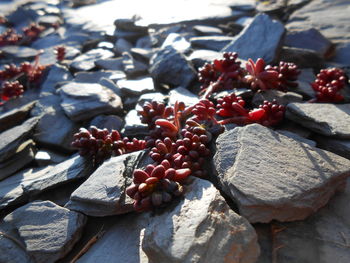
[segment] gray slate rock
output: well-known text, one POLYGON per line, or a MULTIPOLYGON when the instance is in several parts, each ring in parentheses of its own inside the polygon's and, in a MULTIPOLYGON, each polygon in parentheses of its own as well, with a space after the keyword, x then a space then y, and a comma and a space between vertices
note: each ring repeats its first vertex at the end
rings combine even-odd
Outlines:
POLYGON ((279 58, 279 60, 288 62, 292 62, 296 64, 300 68, 318 68, 323 67, 324 61, 322 57, 319 54, 312 50, 308 49, 304 49, 284 46, 281 50, 279 58))
POLYGON ((143 77, 145 78, 141 78, 133 80, 129 80, 123 79, 116 82, 118 86, 126 97, 131 96, 139 96, 145 93, 154 92, 155 92, 155 88, 154 86, 153 79, 150 77, 143 77))
POLYGON ((181 86, 187 88, 190 84, 196 77, 196 73, 193 67, 189 64, 184 56, 180 53, 171 47, 166 47, 168 48, 162 49, 155 54, 151 60, 150 65, 149 71, 156 85, 163 84, 167 84, 173 86, 181 86))
POLYGON ((222 190, 233 200, 237 203, 240 214, 245 217, 251 222, 270 222, 271 220, 288 221, 300 220, 309 216, 325 205, 337 190, 341 189, 350 173, 350 161, 332 153, 305 144, 280 134, 258 124, 239 127, 222 134, 218 137, 216 144, 217 149, 214 158, 214 164, 222 190))
POLYGON ((210 50, 215 51, 219 51, 221 50, 230 43, 234 40, 234 37, 228 36, 203 36, 199 37, 193 37, 189 40, 193 48, 210 50))
POLYGON ((350 66, 350 39, 349 41, 338 45, 336 49, 336 53, 334 59, 333 57, 332 62, 337 63, 344 65, 348 67, 350 66))
POLYGON ((111 131, 112 130, 116 130, 120 131, 123 125, 123 119, 118 116, 114 115, 98 115, 100 116, 96 116, 90 123, 90 126, 95 126, 98 128, 102 129, 106 128, 111 131))
POLYGON ((184 102, 186 106, 191 106, 196 104, 200 101, 199 100, 198 96, 194 94, 188 90, 182 87, 177 87, 179 88, 172 89, 169 93, 169 101, 168 103, 173 106, 174 104, 175 106, 176 101, 180 102, 184 102))
POLYGON ((193 27, 193 29, 197 34, 202 36, 217 35, 222 35, 223 33, 223 32, 220 28, 211 26, 201 25, 197 25, 193 27))
POLYGON ((56 91, 56 87, 60 84, 58 83, 66 81, 70 81, 74 78, 73 77, 69 71, 65 66, 60 65, 56 63, 57 64, 52 65, 45 80, 42 84, 41 86, 41 90, 42 92, 46 92, 55 93, 56 91))
POLYGON ((334 49, 333 44, 318 31, 314 28, 304 30, 300 31, 288 31, 284 39, 284 45, 286 46, 304 49, 309 49, 314 51, 324 58, 329 58, 332 53, 332 49, 334 49))
POLYGON ((78 131, 79 127, 72 121, 66 116, 60 104, 61 100, 60 96, 48 93, 43 95, 39 100, 31 113, 34 116, 40 116, 40 119, 36 127, 34 136, 35 140, 42 144, 62 150, 67 151, 71 151, 74 149, 70 146, 74 133, 78 131))
POLYGON ((40 167, 46 166, 52 164, 57 164, 62 162, 69 158, 69 156, 43 148, 42 148, 36 153, 35 158, 35 160, 36 164, 40 167))
POLYGON ((122 132, 125 136, 130 137, 142 136, 146 136, 149 134, 149 130, 147 125, 142 123, 141 120, 140 116, 138 115, 137 110, 130 110, 125 117, 125 124, 123 129, 122 132))
POLYGON ((191 54, 188 58, 193 64, 195 68, 197 68, 201 67, 206 63, 210 63, 214 60, 220 58, 222 58, 222 53, 216 51, 201 49, 197 50, 196 50, 193 52, 191 54))
POLYGON ((332 1, 324 0, 316 0, 312 1, 303 7, 296 11, 290 16, 286 27, 291 30, 304 30, 313 27, 320 31, 325 37, 333 41, 337 42, 350 41, 350 36, 349 11, 349 2, 346 0, 336 0, 332 1))
POLYGON ((92 69, 96 66, 94 62, 101 59, 105 59, 110 58, 114 56, 114 53, 108 50, 102 49, 93 49, 75 58, 71 64, 71 68, 72 66, 75 70, 82 71, 87 71, 92 69))
POLYGON ((335 139, 320 135, 314 136, 318 146, 318 147, 337 154, 344 157, 348 159, 350 159, 350 141, 349 139, 343 140, 339 139, 335 139))
POLYGON ((35 49, 28 47, 23 46, 9 45, 11 46, 7 46, 0 48, 0 51, 2 51, 2 54, 5 58, 17 60, 15 59, 33 59, 37 54, 38 56, 39 51, 35 49))
POLYGON ((123 66, 123 58, 121 57, 117 57, 119 58, 101 59, 95 61, 95 65, 99 68, 101 68, 107 70, 120 70, 120 71, 124 69, 123 66))
POLYGON ((123 69, 125 73, 126 73, 128 77, 136 77, 142 75, 144 75, 148 73, 148 65, 144 64, 144 63, 137 60, 133 58, 131 54, 127 52, 125 52, 122 54, 123 58, 123 62, 122 60, 123 65, 123 69))
POLYGON ((40 173, 40 176, 36 177, 35 179, 22 182, 22 187, 25 192, 30 195, 35 195, 40 193, 45 190, 51 189, 66 183, 76 180, 80 178, 88 177, 93 171, 93 167, 92 162, 79 156, 75 155, 67 160, 52 167, 51 169, 45 170, 45 173, 40 173))
POLYGON ((111 79, 109 80, 116 81, 122 79, 126 77, 125 73, 121 71, 113 71, 109 70, 108 71, 104 71, 84 72, 76 72, 74 81, 76 82, 83 83, 98 83, 104 78, 111 79))
POLYGON ((287 106, 286 115, 287 118, 313 131, 322 135, 335 137, 339 138, 350 139, 350 104, 337 104, 339 105, 324 103, 292 103, 287 106))
POLYGON ((273 61, 278 51, 280 45, 280 41, 283 35, 285 30, 283 25, 280 21, 272 20, 267 14, 258 14, 248 26, 225 47, 220 51, 225 52, 237 52, 239 55, 239 57, 246 60, 250 58, 255 61, 259 58, 263 58, 268 64, 273 61))
POLYGON ((309 68, 304 68, 306 69, 301 69, 301 72, 299 76, 297 81, 298 85, 294 90, 295 92, 299 93, 307 98, 311 98, 315 96, 315 93, 310 84, 315 81, 316 77, 313 71, 313 69, 309 68))
POLYGON ((257 106, 262 105, 265 100, 270 101, 271 101, 275 99, 278 103, 282 105, 286 105, 293 102, 301 102, 303 101, 303 97, 299 94, 294 92, 284 92, 277 90, 271 90, 273 89, 255 93, 252 100, 252 105, 257 106))
POLYGON ((72 193, 70 200, 65 207, 71 210, 78 211, 90 216, 107 216, 127 213, 133 211, 133 200, 126 195, 125 190, 132 182, 132 173, 143 153, 144 152, 135 152, 137 153, 126 154, 111 158, 103 163, 83 184, 72 193))
POLYGON ((150 263, 167 262, 255 262, 259 254, 259 248, 257 244, 257 239, 255 231, 246 219, 233 212, 222 197, 219 192, 210 182, 196 178, 195 181, 189 186, 184 199, 179 202, 176 207, 171 210, 164 211, 161 215, 154 216, 150 221, 150 225, 146 227, 142 244, 142 248, 148 257, 150 263))
POLYGON ((1 173, 0 176, 0 180, 1 180, 11 175, 25 166, 34 160, 37 149, 36 150, 35 143, 31 140, 26 140, 28 141, 22 143, 16 150, 14 155, 10 158, 4 161, 0 162, 0 169, 1 173))
POLYGON ((122 108, 122 103, 120 97, 114 93, 109 89, 99 84, 81 83, 77 83, 71 82, 61 87, 60 92, 62 100, 61 106, 69 118, 74 121, 80 121, 88 119, 100 114, 111 114, 120 112, 122 108))
POLYGON ((165 48, 165 47, 169 46, 173 48, 181 53, 185 53, 190 49, 191 45, 183 36, 177 33, 170 33, 165 40, 162 45, 161 48, 165 48))
POLYGON ((86 219, 83 215, 58 206, 49 201, 36 201, 19 208, 4 218, 4 222, 12 224, 17 231, 20 237, 24 242, 28 254, 35 259, 35 262, 54 262, 63 257, 69 252, 76 242, 80 239, 86 219))
POLYGON ((14 127, 1 133, 0 136, 1 140, 0 141, 0 162, 2 162, 9 158, 15 154, 17 149, 22 143, 28 139, 33 131, 39 120, 39 118, 35 117, 29 119, 22 124, 14 127))
POLYGON ((114 46, 114 49, 116 53, 121 54, 124 52, 129 52, 130 50, 133 46, 130 42, 122 38, 118 38, 114 46))
POLYGON ((29 114, 30 110, 35 106, 36 101, 33 101, 19 108, 16 108, 12 110, 6 112, 0 115, 0 132, 2 132, 15 126, 20 124, 20 123, 24 121, 29 114))
POLYGON ((280 130, 275 130, 278 132, 284 135, 293 139, 307 144, 313 147, 316 147, 316 142, 314 141, 301 136, 301 135, 298 134, 287 130, 282 130, 282 129, 280 130))

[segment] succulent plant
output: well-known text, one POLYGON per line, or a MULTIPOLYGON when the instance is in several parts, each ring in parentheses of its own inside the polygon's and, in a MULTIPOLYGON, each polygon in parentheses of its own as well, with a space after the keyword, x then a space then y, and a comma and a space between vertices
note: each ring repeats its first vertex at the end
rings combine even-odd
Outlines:
POLYGON ((56 60, 60 62, 64 60, 65 59, 66 51, 66 47, 64 46, 58 46, 56 47, 55 48, 56 60))
POLYGON ((3 83, 1 88, 0 90, 1 100, 6 101, 10 99, 11 98, 17 97, 23 94, 24 90, 24 87, 17 81, 11 82, 7 81, 3 83))

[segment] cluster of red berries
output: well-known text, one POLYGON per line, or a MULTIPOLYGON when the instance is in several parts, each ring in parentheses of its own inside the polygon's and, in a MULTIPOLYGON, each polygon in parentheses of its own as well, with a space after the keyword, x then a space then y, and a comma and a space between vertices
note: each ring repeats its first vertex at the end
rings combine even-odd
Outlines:
POLYGON ((55 48, 56 60, 60 62, 64 60, 65 59, 66 51, 66 47, 64 46, 58 46, 55 48))
POLYGON ((143 140, 134 139, 130 141, 127 137, 122 138, 119 132, 113 129, 110 133, 107 129, 99 129, 93 125, 89 129, 81 128, 79 132, 74 135, 74 140, 71 145, 79 150, 79 155, 84 156, 91 157, 96 164, 100 164, 101 163, 112 156, 118 156, 123 154, 145 149, 146 147, 146 142, 143 140))
POLYGON ((0 34, 0 48, 1 46, 12 45, 27 45, 36 40, 45 29, 43 26, 33 23, 28 26, 22 29, 23 33, 24 34, 20 34, 16 32, 13 28, 8 28, 4 33, 0 34))
POLYGON ((322 69, 318 75, 315 81, 311 85, 316 93, 316 100, 313 101, 322 102, 340 102, 344 100, 343 95, 339 92, 346 86, 346 77, 344 71, 338 68, 330 68, 328 69, 322 69))

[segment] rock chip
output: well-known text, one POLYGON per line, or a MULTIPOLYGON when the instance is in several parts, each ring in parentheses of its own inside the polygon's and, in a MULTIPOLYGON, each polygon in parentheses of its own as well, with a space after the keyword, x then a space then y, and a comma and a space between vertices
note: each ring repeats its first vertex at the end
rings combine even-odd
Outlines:
POLYGON ((271 90, 262 91, 262 92, 255 93, 252 100, 252 105, 257 106, 262 105, 265 100, 270 101, 274 100, 274 99, 281 105, 286 105, 293 102, 301 102, 303 101, 303 97, 299 94, 294 92, 281 92, 283 91, 275 90, 271 89, 271 90))
POLYGON ((56 148, 57 149, 65 151, 72 151, 71 143, 74 133, 78 131, 79 128, 80 127, 67 117, 63 110, 61 106, 61 97, 55 94, 50 94, 50 93, 42 96, 37 103, 36 106, 31 113, 34 116, 39 116, 41 117, 36 127, 34 136, 35 140, 41 143, 41 144, 56 148))
POLYGON ((131 54, 127 52, 125 52, 122 54, 123 58, 122 62, 123 64, 123 69, 126 74, 130 77, 136 77, 142 75, 147 74, 148 70, 148 66, 145 64, 133 58, 131 54))
POLYGON ((183 36, 177 33, 170 33, 165 40, 162 45, 161 48, 165 48, 165 47, 169 46, 173 48, 181 53, 185 53, 190 49, 191 45, 183 36))
POLYGON ((41 86, 41 90, 42 92, 46 92, 55 93, 57 85, 61 82, 68 81, 70 81, 74 78, 66 67, 58 64, 55 64, 51 66, 47 76, 44 82, 43 82, 41 86))
POLYGON ((199 35, 205 36, 214 35, 222 35, 223 33, 223 32, 220 28, 211 26, 201 25, 197 25, 193 27, 193 30, 199 35))
POLYGON ((300 31, 288 31, 284 39, 284 45, 286 46, 304 49, 309 49, 314 51, 324 58, 329 58, 332 53, 334 47, 330 41, 322 35, 319 31, 314 28, 304 30, 300 31))
POLYGON ((217 149, 214 158, 214 165, 218 174, 218 179, 222 190, 233 200, 237 203, 241 215, 245 217, 251 222, 270 222, 271 220, 288 221, 301 220, 312 214, 325 205, 336 191, 341 189, 350 173, 350 161, 332 153, 305 144, 280 134, 258 124, 239 127, 222 134, 218 137, 216 144, 217 149))
POLYGON ((75 58, 71 64, 71 68, 72 66, 75 70, 82 71, 87 71, 93 69, 95 66, 95 61, 102 59, 105 59, 110 58, 114 56, 114 53, 108 50, 103 49, 99 48, 101 49, 94 49, 87 52, 75 58))
POLYGON ((125 117, 125 124, 123 129, 122 132, 125 136, 130 137, 142 136, 146 136, 149 134, 149 130, 147 125, 142 123, 141 120, 140 116, 138 115, 137 110, 133 109, 135 110, 130 110, 126 116, 125 117))
POLYGON ((118 113, 122 108, 122 103, 120 97, 112 92, 113 91, 99 84, 81 83, 77 83, 71 82, 61 87, 60 92, 62 100, 61 106, 69 118, 74 121, 80 121, 88 119, 100 114, 118 113))
POLYGON ((323 67, 324 62, 322 57, 319 54, 312 50, 308 49, 304 49, 284 46, 281 50, 279 58, 279 60, 288 62, 292 62, 296 64, 299 68, 318 68, 323 67))
POLYGON ((280 21, 272 20, 267 14, 258 14, 248 26, 225 47, 222 50, 222 52, 238 52, 239 57, 246 60, 250 58, 255 61, 259 58, 263 58, 268 64, 273 61, 280 45, 280 41, 283 35, 285 30, 283 25, 280 21))
POLYGON ((230 43, 234 40, 234 37, 228 36, 203 36, 199 37, 193 37, 189 40, 193 48, 206 49, 206 50, 219 51, 221 50, 230 43))
POLYGON ((114 48, 116 52, 116 53, 121 54, 124 52, 129 52, 130 50, 133 46, 130 42, 122 38, 118 38, 115 44, 114 48))
POLYGON ((335 139, 320 135, 314 136, 318 146, 318 147, 337 154, 344 157, 348 159, 350 159, 350 140, 348 139, 343 140, 341 139, 335 139))
POLYGON ((39 167, 46 166, 52 164, 57 164, 62 162, 66 160, 69 156, 43 148, 42 148, 36 153, 35 157, 35 161, 36 163, 39 167))
POLYGON ((287 118, 313 131, 322 135, 335 137, 339 138, 350 139, 350 104, 343 104, 315 103, 292 103, 287 106, 286 115, 287 118))
POLYGON ((120 71, 124 69, 123 66, 123 58, 121 57, 117 57, 119 58, 101 59, 95 61, 95 65, 99 68, 101 68, 107 70, 120 70, 120 71))
POLYGON ((74 81, 76 82, 83 83, 98 83, 104 78, 109 79, 113 81, 116 81, 122 79, 126 77, 125 73, 121 71, 113 71, 109 70, 108 71, 104 71, 84 72, 76 72, 74 81))
POLYGON ((193 67, 189 64, 184 56, 180 53, 171 47, 167 47, 157 52, 152 58, 150 63, 150 67, 149 71, 156 84, 156 85, 163 84, 167 84, 173 86, 181 86, 187 88, 190 84, 196 77, 196 73, 193 67))
POLYGON ((219 192, 210 182, 200 179, 196 179, 189 187, 184 199, 179 202, 172 210, 168 210, 150 219, 150 224, 146 227, 142 244, 142 248, 148 257, 150 263, 163 262, 251 262, 255 262, 259 254, 259 249, 257 242, 256 233, 246 219, 233 212, 222 197, 219 192))
POLYGON ((30 110, 35 106, 36 101, 34 101, 27 104, 25 104, 25 105, 6 112, 2 114, 0 114, 0 132, 2 132, 15 126, 20 124, 20 123, 24 121, 29 114, 30 110))
POLYGON ((298 93, 299 93, 307 98, 311 98, 315 96, 315 93, 310 84, 315 81, 316 77, 313 71, 313 69, 309 68, 304 68, 306 69, 301 69, 301 72, 299 76, 298 77, 298 81, 297 79, 298 86, 294 88, 294 91, 298 93))
POLYGON ((58 206, 49 201, 36 201, 19 208, 4 218, 4 221, 14 226, 25 245, 28 254, 35 259, 35 262, 54 262, 66 255, 80 238, 86 219, 83 215, 58 206))
POLYGON ((7 46, 0 48, 0 52, 1 51, 3 56, 6 58, 14 60, 20 59, 21 60, 29 59, 33 59, 39 52, 35 49, 29 47, 12 45, 11 46, 7 46))
POLYGON ((188 90, 182 87, 177 87, 179 88, 172 89, 169 93, 169 104, 173 106, 174 104, 175 106, 176 101, 180 102, 184 102, 186 106, 191 106, 196 104, 200 101, 199 100, 198 96, 194 94, 188 90))
POLYGON ((16 152, 18 148, 23 142, 29 138, 33 130, 37 124, 39 120, 39 118, 35 117, 29 119, 22 124, 14 127, 1 133, 0 136, 1 140, 0 141, 0 162, 2 162, 9 158, 16 153, 16 152))
POLYGON ((140 78, 133 80, 127 80, 125 79, 117 81, 118 86, 126 97, 131 96, 139 96, 145 93, 154 92, 155 92, 155 88, 154 86, 153 79, 150 77, 143 77, 145 78, 140 78))
POLYGON ((143 153, 144 152, 135 152, 137 153, 126 154, 111 158, 103 163, 83 184, 72 193, 70 200, 65 207, 73 210, 78 211, 90 216, 107 216, 127 213, 133 211, 133 200, 128 197, 125 192, 126 187, 132 183, 132 173, 143 153))
POLYGON ((98 128, 102 129, 106 128, 111 131, 112 130, 116 130, 120 131, 123 125, 123 119, 118 116, 114 115, 101 115, 97 116, 91 121, 90 126, 95 126, 98 128))

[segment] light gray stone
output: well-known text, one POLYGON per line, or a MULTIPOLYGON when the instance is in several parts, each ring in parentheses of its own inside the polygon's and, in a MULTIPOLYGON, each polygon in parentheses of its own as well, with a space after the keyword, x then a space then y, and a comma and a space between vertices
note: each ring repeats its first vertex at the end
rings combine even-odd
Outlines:
POLYGON ((336 49, 336 53, 334 58, 332 59, 332 63, 333 62, 344 65, 348 67, 350 66, 350 39, 349 41, 338 45, 336 49))
POLYGON ((166 48, 164 47, 170 46, 181 53, 185 53, 190 49, 191 45, 183 36, 177 33, 170 33, 165 40, 162 45, 161 48, 166 48))
POLYGON ((35 259, 35 262, 54 262, 66 255, 80 238, 86 219, 83 215, 58 206, 49 201, 36 201, 19 208, 4 218, 4 221, 14 226, 25 245, 28 254, 35 259))
POLYGON ((39 120, 39 118, 35 117, 29 119, 22 124, 14 127, 1 133, 0 136, 1 140, 0 141, 0 162, 2 162, 8 159, 15 154, 18 148, 22 143, 28 139, 33 131, 39 120))
POLYGON ((88 119, 100 114, 111 114, 120 112, 122 108, 122 103, 120 97, 112 92, 113 91, 99 84, 81 83, 76 83, 72 82, 67 84, 66 84, 60 88, 60 93, 62 100, 61 106, 69 118, 74 121, 80 121, 88 119))
POLYGON ((125 117, 125 123, 124 127, 122 131, 124 135, 129 137, 142 136, 146 136, 149 134, 149 130, 147 125, 142 123, 141 120, 140 116, 138 115, 137 110, 132 110, 128 112, 128 113, 125 117))
POLYGON ((24 121, 29 114, 30 111, 34 106, 36 102, 37 101, 33 101, 19 108, 16 108, 12 110, 6 112, 0 115, 0 132, 2 132, 15 126, 20 124, 23 120, 24 121))
POLYGON ((350 104, 342 104, 314 103, 292 103, 287 106, 286 115, 287 118, 313 131, 322 135, 335 137, 339 138, 350 139, 350 104))
POLYGON ((193 27, 193 30, 199 35, 205 36, 214 35, 222 35, 223 33, 223 32, 220 28, 211 26, 201 25, 197 25, 193 27))
POLYGON ((130 42, 122 38, 118 38, 114 46, 115 51, 119 54, 122 54, 124 52, 129 52, 130 50, 133 46, 130 42))
POLYGON ((301 102, 303 101, 303 97, 299 94, 294 92, 284 92, 277 90, 276 90, 270 89, 272 90, 268 90, 260 92, 255 93, 252 100, 252 105, 257 106, 262 105, 265 100, 270 101, 274 100, 274 99, 281 105, 286 105, 293 102, 301 102))
POLYGON ((230 43, 234 40, 234 37, 228 36, 203 36, 199 37, 193 37, 189 40, 193 48, 206 49, 206 50, 219 51, 221 50, 230 43))
POLYGON ((305 138, 298 134, 287 130, 275 130, 278 132, 284 135, 293 139, 307 144, 313 147, 316 147, 316 142, 313 140, 312 140, 305 138))
POLYGON ((121 57, 117 57, 119 58, 102 59, 98 60, 95 61, 95 65, 99 68, 101 68, 107 70, 120 70, 120 71, 124 69, 123 66, 123 58, 121 57))
POLYGON ((290 221, 305 219, 327 203, 334 193, 342 188, 347 178, 350 174, 350 161, 342 157, 297 141, 257 124, 239 127, 222 134, 218 137, 216 144, 217 149, 214 158, 214 164, 222 190, 237 204, 241 215, 245 217, 251 222, 270 222, 271 220, 290 221))
POLYGON ((318 68, 323 67, 324 61, 322 57, 316 52, 312 50, 308 49, 305 49, 290 47, 283 46, 281 50, 279 55, 279 59, 280 61, 291 62, 295 63, 299 68, 318 68))
POLYGON ((58 64, 55 64, 51 66, 47 76, 45 80, 42 84, 41 87, 41 91, 44 92, 56 93, 56 88, 60 82, 69 81, 70 81, 74 78, 66 67, 58 64))
POLYGON ((105 59, 110 58, 114 56, 114 53, 108 50, 102 49, 93 49, 75 58, 71 64, 71 68, 72 67, 76 70, 81 71, 85 71, 93 69, 95 66, 95 61, 102 59, 105 59))
POLYGON ((169 104, 173 106, 174 104, 175 106, 176 101, 180 102, 184 102, 186 106, 191 106, 196 104, 200 101, 199 100, 198 96, 194 94, 188 90, 182 87, 177 87, 179 88, 172 89, 169 93, 169 104))
POLYGON ((197 68, 201 67, 206 63, 210 63, 214 61, 215 59, 219 59, 222 58, 222 53, 216 51, 201 49, 197 50, 196 50, 193 52, 191 54, 188 58, 193 64, 195 68, 197 68))
POLYGON ((122 127, 124 122, 123 119, 118 116, 114 115, 100 115, 98 116, 97 116, 91 121, 90 126, 95 126, 98 128, 102 129, 106 128, 111 131, 112 130, 116 130, 120 131, 122 127))
POLYGON ((22 46, 10 45, 8 46, 7 46, 0 48, 0 50, 5 58, 16 60, 17 59, 31 59, 35 57, 39 52, 35 49, 28 47, 22 46))
POLYGON ((187 88, 190 84, 196 77, 196 73, 193 67, 189 64, 184 56, 180 53, 171 47, 167 47, 157 52, 152 58, 150 63, 150 67, 149 71, 156 85, 167 84, 173 86, 181 86, 187 88))
POLYGON ((122 60, 123 66, 123 70, 127 75, 129 77, 135 77, 147 74, 148 72, 148 65, 133 58, 131 54, 127 52, 125 52, 122 54, 123 58, 123 62, 122 60))
POLYGON ((272 20, 267 14, 258 14, 246 28, 237 36, 227 46, 222 49, 222 52, 237 52, 239 55, 239 57, 246 60, 250 58, 255 61, 259 58, 263 58, 268 64, 273 61, 278 51, 280 45, 280 41, 283 35, 285 30, 283 25, 280 21, 272 20))
POLYGON ((109 70, 108 71, 104 71, 84 72, 78 72, 76 73, 74 81, 76 82, 83 83, 98 83, 104 78, 109 79, 113 81, 118 81, 116 80, 122 79, 126 77, 125 73, 121 71, 113 71, 109 70))
POLYGON ((139 96, 145 93, 154 92, 155 92, 155 88, 154 86, 153 79, 150 77, 143 77, 145 78, 140 78, 133 80, 125 80, 125 79, 117 81, 117 85, 118 85, 125 96, 139 96))
POLYGON ((133 200, 126 195, 125 190, 132 182, 132 173, 143 153, 144 152, 135 152, 137 153, 126 154, 111 158, 103 163, 83 184, 72 193, 70 200, 65 207, 71 210, 78 211, 90 216, 107 216, 127 213, 133 211, 133 200))
POLYGON ((297 81, 298 85, 295 89, 294 87, 294 91, 301 94, 307 98, 311 98, 315 96, 315 93, 311 86, 311 83, 315 81, 316 77, 313 71, 313 69, 309 68, 304 68, 306 69, 301 69, 301 72, 299 76, 297 81))
POLYGON ((39 100, 34 108, 31 113, 34 116, 40 116, 40 119, 36 127, 34 135, 35 140, 46 146, 53 147, 60 150, 68 151, 72 151, 71 143, 74 133, 78 131, 79 128, 80 127, 67 117, 63 110, 61 106, 61 98, 59 95, 53 94, 48 93, 43 95, 39 100))
POLYGON ((195 181, 189 186, 184 199, 179 202, 172 210, 168 209, 161 214, 157 215, 150 219, 150 224, 146 227, 142 244, 142 248, 149 259, 149 263, 164 262, 255 262, 259 254, 259 248, 257 244, 257 239, 255 231, 246 219, 236 214, 227 204, 218 191, 210 182, 196 178, 195 181))
POLYGON ((43 148, 41 148, 40 151, 37 152, 35 156, 35 161, 39 167, 46 166, 50 164, 57 164, 62 162, 69 158, 69 156, 64 155, 60 153, 56 152, 43 148))

